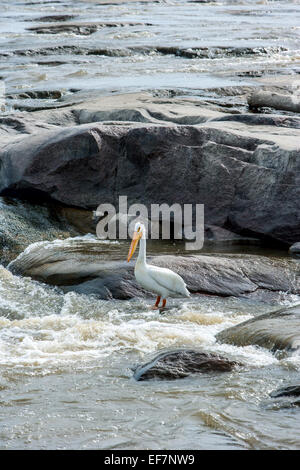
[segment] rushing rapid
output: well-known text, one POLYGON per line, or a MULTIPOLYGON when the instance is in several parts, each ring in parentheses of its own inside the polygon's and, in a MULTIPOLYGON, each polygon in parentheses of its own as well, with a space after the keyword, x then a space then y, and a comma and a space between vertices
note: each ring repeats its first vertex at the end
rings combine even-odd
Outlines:
MULTIPOLYGON (((1 448, 162 448, 246 448, 297 448, 300 439, 296 410, 282 410, 268 396, 269 392, 282 385, 296 380, 300 367, 300 356, 294 355, 276 356, 266 349, 254 346, 237 347, 216 342, 217 332, 260 314, 273 310, 279 306, 239 299, 196 295, 186 300, 171 299, 169 311, 163 315, 149 308, 153 299, 100 300, 93 296, 81 295, 74 292, 63 293, 60 289, 15 275, 3 267, 0 273, 1 314, 0 323, 1 448), (145 361, 157 351, 193 346, 207 352, 219 353, 242 364, 238 369, 220 376, 206 373, 175 381, 141 383, 134 381, 132 369, 137 364, 145 361)), ((282 294, 281 305, 292 305, 300 301, 296 295, 282 294)))
POLYGON ((101 94, 106 93, 151 90, 162 93, 202 96, 220 87, 229 86, 254 86, 267 75, 271 78, 275 74, 292 75, 296 77, 299 70, 299 26, 297 21, 298 3, 293 1, 251 1, 246 2, 226 1, 204 3, 179 1, 153 3, 147 2, 103 4, 89 1, 39 3, 27 2, 1 2, 0 35, 0 74, 5 83, 8 106, 25 107, 45 106, 45 99, 49 105, 58 99, 74 99, 74 93, 97 89, 101 94), (83 23, 86 27, 78 28, 77 23, 83 23), (73 24, 72 28, 63 24, 73 24))

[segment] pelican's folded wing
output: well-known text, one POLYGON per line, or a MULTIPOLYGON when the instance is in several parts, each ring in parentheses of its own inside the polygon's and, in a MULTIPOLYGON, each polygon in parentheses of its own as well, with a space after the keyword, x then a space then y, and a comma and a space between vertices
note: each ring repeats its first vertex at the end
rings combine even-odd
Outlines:
POLYGON ((154 281, 158 284, 172 293, 176 294, 180 294, 184 296, 190 296, 190 294, 186 287, 184 280, 176 273, 166 268, 163 268, 152 265, 149 265, 149 274, 154 281))

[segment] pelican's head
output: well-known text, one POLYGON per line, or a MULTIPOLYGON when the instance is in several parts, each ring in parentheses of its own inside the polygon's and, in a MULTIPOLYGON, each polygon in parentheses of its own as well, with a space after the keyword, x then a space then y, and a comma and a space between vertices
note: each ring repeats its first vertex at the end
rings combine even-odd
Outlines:
POLYGON ((145 237, 145 227, 142 223, 138 222, 135 225, 135 227, 133 235, 132 240, 129 251, 127 259, 127 262, 129 262, 135 251, 139 241, 142 237, 145 237))

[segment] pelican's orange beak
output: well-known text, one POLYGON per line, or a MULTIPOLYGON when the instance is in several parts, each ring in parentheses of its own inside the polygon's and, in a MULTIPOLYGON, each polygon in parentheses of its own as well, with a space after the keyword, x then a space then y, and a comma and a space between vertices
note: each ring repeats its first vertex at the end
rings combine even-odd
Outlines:
POLYGON ((135 251, 138 243, 142 236, 142 232, 140 229, 139 231, 135 231, 133 235, 132 241, 130 247, 127 259, 127 262, 129 262, 135 251))

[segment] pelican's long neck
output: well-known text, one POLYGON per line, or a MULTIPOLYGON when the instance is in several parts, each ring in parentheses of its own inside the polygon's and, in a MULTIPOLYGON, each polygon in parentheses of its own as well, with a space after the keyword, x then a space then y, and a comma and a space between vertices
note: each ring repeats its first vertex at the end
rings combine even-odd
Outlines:
POLYGON ((145 239, 143 235, 142 238, 140 240, 139 252, 137 260, 139 263, 146 264, 146 237, 145 239))

